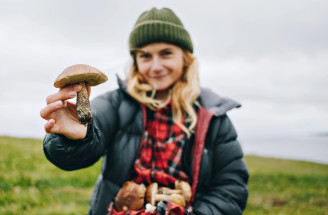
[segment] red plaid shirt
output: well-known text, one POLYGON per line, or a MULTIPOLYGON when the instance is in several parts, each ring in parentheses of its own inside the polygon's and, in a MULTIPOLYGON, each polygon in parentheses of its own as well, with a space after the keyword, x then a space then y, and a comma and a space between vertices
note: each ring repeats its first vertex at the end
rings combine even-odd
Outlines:
MULTIPOLYGON (((185 134, 183 130, 173 122, 171 107, 170 103, 165 107, 157 111, 153 111, 147 108, 146 110, 147 122, 143 137, 137 153, 137 158, 134 165, 134 171, 129 180, 133 180, 140 185, 140 183, 149 184, 156 181, 160 185, 173 187, 176 180, 190 181, 186 173, 181 170, 181 162, 183 147, 185 143, 185 134)), ((161 214, 166 214, 167 211, 173 211, 177 214, 188 214, 188 210, 173 203, 169 202, 163 202, 159 208, 158 206, 155 213, 144 212, 144 210, 136 211, 127 211, 117 212, 112 206, 114 205, 109 205, 108 214, 127 215, 161 214)), ((184 118, 182 118, 182 123, 184 123, 184 118)))
MULTIPOLYGON (((147 123, 144 135, 139 148, 134 166, 135 173, 132 179, 137 183, 142 183, 149 184, 153 182, 156 182, 164 186, 174 186, 174 182, 177 180, 181 180, 188 181, 188 177, 186 173, 181 170, 181 164, 182 150, 185 143, 185 134, 183 130, 173 122, 172 116, 171 105, 169 105, 157 111, 152 111, 147 108, 147 123)), ((182 118, 182 123, 185 121, 182 118)))

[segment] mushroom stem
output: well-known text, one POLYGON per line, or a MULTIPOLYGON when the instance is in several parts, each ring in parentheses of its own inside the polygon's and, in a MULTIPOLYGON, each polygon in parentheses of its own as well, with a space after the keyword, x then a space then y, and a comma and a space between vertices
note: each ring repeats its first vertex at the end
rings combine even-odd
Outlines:
POLYGON ((173 194, 169 195, 161 194, 156 194, 155 197, 155 202, 164 201, 172 202, 179 205, 183 207, 186 205, 185 200, 183 196, 179 194, 173 194))
POLYGON ((162 194, 156 194, 155 197, 155 202, 158 202, 163 200, 164 201, 171 201, 171 199, 172 199, 170 195, 162 194))
POLYGON ((172 189, 166 187, 162 187, 158 189, 158 194, 164 194, 168 195, 175 194, 183 194, 182 190, 178 190, 172 189))
POLYGON ((85 125, 89 123, 91 124, 92 122, 92 117, 89 100, 88 94, 85 83, 83 82, 78 83, 82 86, 82 90, 77 93, 76 110, 77 115, 80 122, 85 125))

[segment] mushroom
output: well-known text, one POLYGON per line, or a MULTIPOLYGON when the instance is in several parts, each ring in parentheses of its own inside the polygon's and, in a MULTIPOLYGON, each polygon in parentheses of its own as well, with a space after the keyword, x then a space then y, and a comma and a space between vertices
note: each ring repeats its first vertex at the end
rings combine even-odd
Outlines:
POLYGON ((97 69, 88 65, 82 64, 79 64, 68 67, 55 79, 54 86, 57 88, 62 88, 69 85, 75 84, 79 84, 82 86, 82 90, 77 93, 76 106, 76 111, 78 118, 81 123, 85 125, 92 122, 92 117, 89 100, 88 93, 86 88, 86 84, 91 86, 95 86, 105 82, 108 80, 107 76, 103 73, 97 69))
POLYGON ((171 195, 172 194, 182 194, 182 190, 170 189, 172 188, 165 187, 161 187, 158 189, 158 193, 161 194, 171 195))
POLYGON ((161 194, 171 195, 172 194, 180 194, 184 197, 186 202, 189 202, 191 198, 191 189, 190 184, 184 181, 179 181, 178 179, 175 183, 175 189, 171 189, 167 187, 161 187, 158 189, 158 193, 161 194))
POLYGON ((153 183, 149 185, 146 190, 146 203, 150 203, 151 205, 155 205, 155 197, 157 193, 158 189, 158 185, 157 183, 153 183))
POLYGON ((183 195, 186 202, 190 202, 192 194, 192 191, 189 183, 184 181, 180 181, 178 180, 176 181, 175 182, 175 188, 176 190, 180 190, 182 191, 182 195, 183 195))
POLYGON ((163 200, 166 201, 172 202, 179 205, 183 207, 186 205, 186 202, 183 196, 175 193, 167 195, 168 194, 159 194, 158 191, 158 185, 157 183, 153 183, 149 185, 146 190, 146 203, 151 203, 149 204, 154 205, 158 202, 163 200))
POLYGON ((132 210, 138 210, 142 208, 144 204, 144 200, 146 188, 143 184, 138 184, 132 181, 127 181, 119 191, 115 199, 115 206, 118 211, 123 211, 131 209, 132 210))

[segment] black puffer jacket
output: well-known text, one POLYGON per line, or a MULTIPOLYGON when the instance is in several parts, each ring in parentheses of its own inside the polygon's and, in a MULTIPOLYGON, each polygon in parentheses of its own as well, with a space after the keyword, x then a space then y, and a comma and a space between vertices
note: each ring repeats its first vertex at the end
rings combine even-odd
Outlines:
MULTIPOLYGON (((134 163, 144 128, 145 113, 144 108, 126 93, 124 83, 120 82, 120 88, 96 98, 92 101, 93 119, 93 124, 88 126, 87 137, 82 140, 71 140, 57 134, 47 134, 43 141, 45 155, 53 164, 64 170, 74 170, 87 167, 95 163, 99 158, 103 157, 102 171, 97 180, 93 194, 91 198, 89 214, 96 215, 106 214, 106 207, 113 199, 128 177, 134 163)), ((185 162, 185 166, 190 169, 192 180, 193 201, 192 205, 194 214, 218 215, 223 214, 230 215, 241 214, 245 208, 248 195, 247 185, 248 177, 248 171, 242 159, 243 155, 241 148, 237 140, 237 134, 231 122, 226 114, 227 110, 241 106, 232 100, 221 98, 208 89, 203 89, 199 100, 201 105, 198 111, 198 122, 193 140, 192 150, 185 150, 193 153, 188 157, 189 161, 185 162)))

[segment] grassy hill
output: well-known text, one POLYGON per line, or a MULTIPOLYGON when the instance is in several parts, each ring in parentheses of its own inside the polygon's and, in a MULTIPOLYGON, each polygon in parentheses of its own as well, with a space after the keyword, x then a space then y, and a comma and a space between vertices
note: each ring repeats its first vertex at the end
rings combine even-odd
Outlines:
MULTIPOLYGON (((44 215, 61 215, 86 214, 89 206, 89 199, 96 179, 100 170, 100 162, 89 168, 81 170, 69 172, 58 169, 46 160, 43 153, 41 140, 7 137, 0 137, 0 214, 5 215, 15 214, 44 215)), ((244 214, 249 215, 268 214, 291 215, 303 214, 312 215, 328 215, 328 165, 306 162, 257 157, 255 156, 246 156, 245 159, 251 175, 249 183, 249 199, 247 208, 244 214)))

